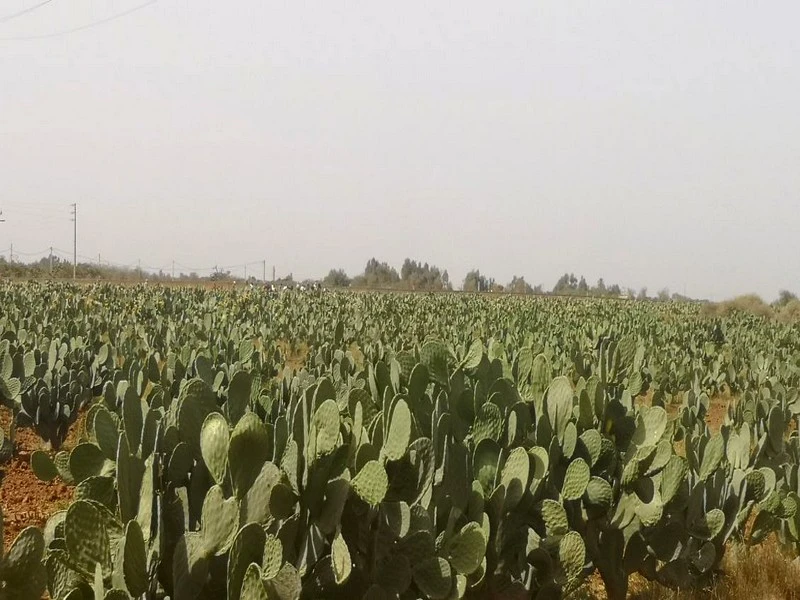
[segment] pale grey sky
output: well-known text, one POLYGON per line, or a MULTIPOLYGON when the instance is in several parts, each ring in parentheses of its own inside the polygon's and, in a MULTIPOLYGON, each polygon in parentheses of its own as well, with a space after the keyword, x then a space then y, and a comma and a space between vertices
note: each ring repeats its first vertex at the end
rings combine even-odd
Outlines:
MULTIPOLYGON (((565 270, 656 292, 658 287, 716 299, 752 290, 772 299, 783 286, 800 291, 800 212, 800 3, 787 1, 568 2, 534 1, 275 2, 260 0, 161 0, 123 18, 68 35, 39 39, 21 39, 78 27, 132 8, 144 0, 52 0, 47 6, 0 24, 0 203, 7 223, 0 225, 0 247, 35 253, 50 246, 71 251, 70 202, 79 204, 79 254, 144 265, 210 267, 266 260, 282 274, 321 276, 332 266, 356 274, 371 255, 399 266, 406 255, 447 268, 457 283, 472 266, 506 283, 515 274, 550 288, 565 270)), ((0 19, 39 1, 0 0, 0 19)))

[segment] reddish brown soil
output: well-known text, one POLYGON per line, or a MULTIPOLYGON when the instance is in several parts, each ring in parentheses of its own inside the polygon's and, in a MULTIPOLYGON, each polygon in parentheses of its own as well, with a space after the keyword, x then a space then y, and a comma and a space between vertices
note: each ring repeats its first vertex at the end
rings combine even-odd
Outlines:
MULTIPOLYGON (((36 450, 43 449, 43 443, 33 430, 21 429, 16 432, 17 453, 10 462, 0 467, 0 502, 3 512, 3 547, 6 552, 16 537, 25 527, 33 525, 41 527, 53 513, 65 507, 72 498, 73 487, 69 486, 58 480, 48 483, 40 481, 32 471, 29 463, 31 454, 36 450)), ((85 410, 71 429, 64 446, 66 450, 77 444, 84 426, 85 410)), ((0 411, 0 424, 5 432, 9 431, 11 412, 3 407, 0 411)))

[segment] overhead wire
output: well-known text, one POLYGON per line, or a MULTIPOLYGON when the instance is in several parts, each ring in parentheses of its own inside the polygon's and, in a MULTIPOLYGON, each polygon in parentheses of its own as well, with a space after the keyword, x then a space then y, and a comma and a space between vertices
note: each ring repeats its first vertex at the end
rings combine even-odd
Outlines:
MULTIPOLYGON (((192 267, 176 262, 158 266, 142 264, 138 261, 129 263, 122 263, 106 259, 101 256, 91 256, 83 254, 74 255, 72 251, 54 247, 48 248, 35 252, 26 252, 15 250, 13 256, 36 257, 48 257, 52 252, 53 256, 71 263, 75 257, 84 263, 129 270, 138 269, 150 272, 170 272, 173 268, 180 269, 180 274, 197 273, 209 273, 221 271, 240 271, 245 267, 256 265, 262 265, 264 260, 239 263, 234 265, 219 265, 208 267, 192 267)), ((0 256, 7 254, 11 249, 0 250, 0 256)))
POLYGON ((21 10, 17 12, 7 15, 0 17, 0 24, 5 23, 15 18, 22 16, 31 12, 48 4, 54 0, 44 0, 37 4, 21 10))
POLYGON ((117 13, 105 18, 90 22, 81 26, 71 28, 46 34, 23 36, 0 37, 0 41, 24 41, 45 39, 58 37, 90 29, 124 17, 143 9, 157 2, 159 0, 149 0, 146 2, 138 5, 128 10, 117 13))

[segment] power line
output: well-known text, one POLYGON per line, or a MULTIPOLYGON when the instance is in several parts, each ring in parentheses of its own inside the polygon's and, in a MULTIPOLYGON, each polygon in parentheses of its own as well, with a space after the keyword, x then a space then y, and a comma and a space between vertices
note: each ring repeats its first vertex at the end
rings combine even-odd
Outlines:
POLYGON ((51 0, 45 0, 37 4, 12 14, 7 15, 3 17, 0 17, 0 23, 4 23, 9 21, 20 16, 27 14, 53 1, 51 0))
POLYGON ((151 0, 127 10, 99 20, 94 21, 84 25, 47 34, 26 36, 6 37, 0 38, 0 41, 22 41, 46 39, 63 36, 93 28, 124 17, 143 9, 157 2, 157 0, 151 0))

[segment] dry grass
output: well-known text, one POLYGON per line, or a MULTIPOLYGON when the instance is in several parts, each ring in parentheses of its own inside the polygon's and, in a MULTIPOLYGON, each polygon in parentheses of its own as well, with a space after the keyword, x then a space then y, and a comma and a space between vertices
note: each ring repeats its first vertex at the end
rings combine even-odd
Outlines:
MULTIPOLYGON (((739 543, 729 544, 724 558, 720 575, 709 588, 692 590, 673 590, 647 580, 638 574, 632 575, 629 581, 628 600, 741 600, 800 600, 800 565, 782 552, 773 538, 757 546, 749 546, 739 543)), ((599 574, 595 573, 574 597, 580 600, 601 600, 606 598, 605 589, 599 574)))
POLYGON ((279 340, 275 343, 284 360, 284 365, 293 369, 298 370, 302 369, 308 359, 310 351, 309 345, 304 342, 294 342, 287 340, 279 340))
POLYGON ((749 313, 757 316, 769 318, 774 317, 774 312, 772 307, 764 302, 762 298, 754 294, 750 294, 736 297, 732 299, 717 303, 711 303, 704 305, 702 311, 706 316, 717 317, 727 317, 737 311, 749 313))
POLYGON ((782 304, 768 305, 758 295, 750 294, 717 303, 709 303, 704 305, 701 310, 702 314, 708 317, 717 318, 727 317, 737 312, 743 312, 764 318, 773 319, 785 324, 791 324, 800 322, 800 300, 794 299, 782 304))
POLYGON ((703 599, 726 600, 736 600, 744 598, 755 600, 779 600, 800 599, 800 566, 781 551, 776 542, 772 539, 752 548, 741 543, 729 544, 723 563, 723 572, 711 588, 689 591, 676 591, 665 588, 656 583, 640 580, 640 585, 633 585, 628 597, 632 600, 699 600, 703 599))

